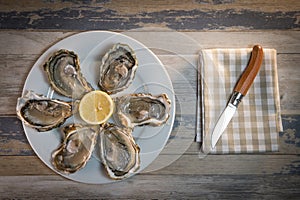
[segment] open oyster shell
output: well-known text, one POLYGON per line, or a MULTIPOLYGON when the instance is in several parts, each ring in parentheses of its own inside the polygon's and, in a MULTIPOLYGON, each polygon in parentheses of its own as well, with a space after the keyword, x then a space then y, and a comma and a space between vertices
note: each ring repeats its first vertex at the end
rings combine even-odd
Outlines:
POLYGON ((59 100, 49 99, 41 95, 37 94, 32 91, 28 91, 24 96, 18 99, 17 105, 16 109, 18 118, 22 120, 27 126, 37 129, 39 131, 47 131, 57 127, 64 123, 66 119, 70 117, 73 113, 73 107, 71 102, 66 102, 59 100))
POLYGON ((159 126, 165 123, 168 119, 170 114, 171 104, 170 100, 166 94, 162 94, 155 96, 148 94, 139 93, 135 94, 126 95, 121 97, 115 98, 115 107, 116 111, 114 113, 114 119, 125 127, 131 127, 144 125, 159 126))
POLYGON ((133 50, 127 45, 118 43, 118 44, 114 45, 112 49, 107 52, 102 59, 102 63, 100 67, 100 76, 99 85, 100 89, 105 91, 109 94, 113 94, 121 91, 127 88, 131 83, 135 75, 138 64, 136 56, 133 50))
POLYGON ((136 143, 131 135, 131 129, 121 128, 113 124, 104 124, 99 136, 100 142, 99 141, 100 149, 100 157, 103 164, 109 177, 113 179, 123 179, 131 175, 139 169, 140 165, 140 157, 139 155, 140 149, 136 143))
POLYGON ((97 136, 100 130, 100 126, 85 126, 78 124, 72 124, 63 128, 63 130, 65 137, 62 144, 52 154, 52 163, 55 168, 59 171, 65 173, 73 173, 79 170, 85 166, 87 162, 90 158, 97 140, 97 136))
POLYGON ((50 84, 55 91, 62 95, 75 99, 79 99, 86 93, 93 90, 91 86, 85 79, 81 73, 80 69, 79 60, 78 56, 74 52, 62 49, 53 54, 49 59, 44 65, 44 70, 46 71, 50 84))

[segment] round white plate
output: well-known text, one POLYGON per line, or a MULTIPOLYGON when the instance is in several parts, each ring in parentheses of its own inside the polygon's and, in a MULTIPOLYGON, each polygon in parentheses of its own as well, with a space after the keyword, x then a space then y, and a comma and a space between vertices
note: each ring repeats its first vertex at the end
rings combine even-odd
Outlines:
MULTIPOLYGON (((45 52, 40 57, 34 65, 27 77, 23 90, 23 95, 27 90, 32 90, 37 93, 50 97, 68 101, 72 100, 52 92, 45 73, 44 74, 43 65, 53 53, 61 49, 65 49, 73 51, 79 56, 81 69, 82 74, 86 79, 95 89, 99 89, 97 85, 99 75, 99 71, 98 67, 102 57, 115 43, 124 43, 129 45, 136 53, 139 65, 135 78, 130 87, 123 91, 113 96, 121 96, 125 94, 136 93, 141 92, 155 95, 163 93, 167 94, 171 100, 172 104, 170 117, 165 125, 158 127, 144 126, 135 128, 133 133, 136 143, 140 146, 141 152, 140 151, 141 166, 137 173, 146 168, 159 154, 164 147, 168 139, 172 129, 175 113, 175 97, 171 81, 164 67, 160 61, 151 50, 139 42, 125 35, 112 32, 102 31, 90 31, 73 35, 62 40, 52 46, 45 52)), ((51 153, 60 145, 62 138, 61 129, 57 128, 46 132, 39 132, 23 124, 24 131, 31 146, 40 159, 50 168, 59 174, 72 180, 85 183, 99 184, 112 182, 116 181, 111 179, 107 176, 101 163, 95 151, 85 167, 77 172, 69 175, 60 173, 54 169, 51 163, 51 153)), ((75 116, 68 119, 61 127, 78 121, 75 116)))

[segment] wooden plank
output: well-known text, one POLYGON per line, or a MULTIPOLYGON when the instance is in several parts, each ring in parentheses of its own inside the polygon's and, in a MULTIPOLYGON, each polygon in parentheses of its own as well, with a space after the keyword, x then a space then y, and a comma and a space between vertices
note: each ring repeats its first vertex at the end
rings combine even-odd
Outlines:
MULTIPOLYGON (((0 151, 0 155, 21 156, 30 156, 35 154, 29 144, 25 134, 20 120, 15 117, 11 116, 12 117, 0 117, 0 144, 1 148, 0 151)), ((175 117, 175 119, 172 132, 170 136, 169 140, 167 144, 167 148, 165 148, 164 153, 167 154, 176 150, 177 154, 181 155, 187 150, 194 141, 195 134, 195 130, 194 126, 195 122, 195 115, 180 115, 175 117)))
POLYGON ((201 49, 210 48, 250 48, 255 44, 260 44, 265 48, 275 48, 279 54, 284 54, 299 53, 299 45, 300 37, 298 31, 247 31, 242 32, 238 31, 229 32, 217 31, 209 31, 195 32, 191 31, 185 32, 179 32, 166 29, 148 28, 126 31, 122 33, 134 38, 144 44, 149 48, 153 49, 155 53, 171 55, 169 54, 178 55, 184 54, 191 55, 198 54, 201 49), (147 32, 147 38, 143 33, 147 32))
POLYGON ((282 117, 282 121, 284 129, 284 132, 281 132, 279 135, 281 139, 278 141, 280 141, 279 146, 280 144, 280 151, 285 152, 291 153, 295 153, 300 154, 300 150, 299 152, 300 146, 300 121, 300 116, 295 116, 285 115, 283 116, 282 117))
POLYGON ((128 1, 106 1, 99 3, 93 1, 75 2, 70 1, 64 2, 48 2, 40 1, 33 3, 29 1, 25 1, 21 3, 18 1, 1 2, 0 17, 1 15, 0 29, 32 29, 55 30, 59 29, 64 30, 93 30, 97 29, 114 30, 127 30, 155 25, 161 27, 166 27, 177 30, 244 30, 262 29, 266 30, 275 29, 299 29, 299 2, 295 0, 291 0, 283 3, 279 1, 266 1, 262 2, 257 0, 252 3, 245 1, 175 1, 134 1, 134 6, 128 1))
POLYGON ((299 68, 297 63, 300 63, 300 58, 299 54, 279 54, 277 58, 278 62, 277 61, 278 67, 278 72, 279 88, 280 96, 281 108, 282 114, 292 114, 299 113, 300 109, 300 100, 296 100, 297 104, 293 99, 299 99, 300 97, 300 81, 299 76, 297 72, 300 72, 299 68))
MULTIPOLYGON (((184 154, 192 154, 197 155, 199 151, 199 144, 194 142, 195 130, 195 119, 194 115, 176 115, 174 123, 173 129, 168 142, 165 148, 161 154, 169 155, 174 154, 178 157, 184 154)), ((34 154, 27 140, 20 121, 15 117, 0 117, 0 156, 8 155, 11 156, 30 156, 34 154)), ((299 129, 300 115, 283 115, 282 118, 284 131, 279 134, 279 143, 280 149, 277 154, 300 154, 300 140, 299 129)))
POLYGON ((3 1, 1 3, 0 11, 7 12, 14 10, 18 12, 27 11, 27 12, 34 11, 38 9, 50 8, 55 11, 59 10, 63 8, 69 8, 73 9, 76 8, 89 9, 93 7, 98 8, 104 7, 108 9, 112 9, 119 13, 137 14, 141 12, 155 12, 166 10, 183 10, 181 9, 190 10, 199 9, 204 11, 211 10, 222 10, 227 9, 242 10, 246 8, 249 10, 258 11, 256 10, 267 12, 275 12, 279 10, 287 12, 290 11, 297 11, 299 7, 299 1, 295 0, 286 0, 284 4, 282 1, 276 1, 268 0, 262 1, 258 0, 254 0, 250 2, 246 0, 207 0, 191 1, 187 0, 159 1, 154 0, 140 1, 134 1, 134 6, 132 6, 132 1, 126 0, 104 1, 81 1, 77 2, 69 1, 60 1, 56 2, 50 1, 37 1, 33 2, 29 0, 24 0, 21 2, 17 0, 10 0, 9 2, 3 1))
MULTIPOLYGON (((237 31, 231 32, 216 31, 188 32, 179 32, 164 28, 152 28, 147 28, 120 32, 141 42, 154 51, 158 55, 166 54, 167 55, 173 54, 178 55, 184 54, 189 55, 194 55, 204 48, 241 48, 250 47, 255 44, 259 43, 266 48, 275 48, 279 54, 288 53, 299 53, 299 45, 300 37, 298 31, 253 31, 241 32, 237 31)), ((65 32, 57 31, 53 32, 41 31, 11 31, 0 31, 0 45, 6 47, 0 49, 0 54, 19 54, 27 56, 28 54, 32 54, 36 55, 35 60, 50 46, 64 38, 79 32, 65 32)))
MULTIPOLYGON (((0 61, 3 61, 3 65, 0 68, 0 101, 5 102, 5 106, 0 106, 0 114, 4 115, 8 115, 15 114, 16 102, 17 98, 21 96, 23 85, 29 72, 35 61, 34 60, 37 55, 21 55, 3 55, 0 61), (18 79, 14 78, 18 76, 18 79), (13 82, 10 80, 15 80, 13 82)), ((180 110, 181 107, 181 114, 195 114, 196 102, 196 80, 197 72, 196 66, 197 60, 195 56, 175 57, 177 56, 169 57, 164 56, 160 57, 162 61, 165 65, 168 72, 171 78, 176 96, 176 107, 180 110)))
POLYGON ((45 175, 55 175, 55 172, 54 172, 43 163, 37 156, 33 155, 34 156, 0 156, 1 163, 0 176, 13 176, 17 175, 21 176, 26 175, 40 175, 38 174, 45 175))
POLYGON ((180 176, 166 175, 139 175, 126 180, 113 184, 99 185, 81 184, 66 180, 60 177, 46 176, 4 176, 0 177, 0 196, 4 199, 24 199, 28 198, 33 199, 70 199, 77 198, 92 199, 112 199, 199 199, 260 199, 264 198, 271 199, 297 199, 300 194, 299 190, 300 186, 299 175, 230 175, 184 175, 180 176))
POLYGON ((34 155, 34 153, 26 137, 20 120, 15 117, 1 117, 0 120, 0 147, 1 145, 0 152, 0 156, 5 155, 20 155, 27 156, 34 155))
POLYGON ((20 54, 16 55, 8 55, 6 54, 1 56, 0 76, 0 100, 3 104, 0 107, 0 112, 3 116, 3 114, 15 114, 16 110, 17 99, 22 93, 23 85, 30 70, 34 62, 35 56, 21 55, 20 54))
MULTIPOLYGON (((149 169, 150 174, 155 174, 159 175, 164 174, 169 174, 180 175, 184 174, 213 175, 224 175, 228 174, 235 175, 250 174, 254 175, 255 174, 259 175, 268 174, 292 174, 299 175, 300 171, 300 159, 298 155, 270 155, 264 154, 232 155, 207 155, 204 159, 199 159, 198 155, 192 154, 189 155, 185 154, 177 160, 169 165, 165 165, 165 167, 157 171, 153 171, 151 169, 158 169, 149 165, 149 169)), ((162 155, 167 160, 170 155, 162 155)), ((149 171, 147 169, 141 174, 147 173, 149 171)))
POLYGON ((6 46, 0 50, 0 54, 6 54, 13 55, 20 54, 24 56, 28 56, 35 60, 46 50, 53 44, 70 35, 74 34, 74 32, 53 32, 23 31, 12 31, 0 31, 0 39, 1 37, 0 44, 6 46), (35 54, 35 57, 30 56, 31 54, 35 54))
MULTIPOLYGON (((278 155, 274 154, 270 155, 265 154, 231 155, 209 155, 200 160, 197 154, 185 154, 177 156, 177 160, 169 159, 177 155, 161 155, 162 159, 164 163, 156 163, 154 162, 147 168, 140 173, 146 175, 174 175, 178 176, 183 175, 191 175, 195 174, 200 175, 224 175, 228 174, 235 175, 249 174, 256 175, 273 174, 300 175, 300 159, 298 155, 278 155)), ((36 175, 54 175, 59 176, 45 165, 37 156, 0 156, 0 176, 13 176, 36 175)))
MULTIPOLYGON (((158 55, 159 59, 163 62, 170 76, 173 85, 177 100, 177 104, 176 107, 180 109, 181 114, 191 114, 195 113, 196 103, 196 86, 197 64, 197 55, 158 55)), ((23 55, 19 54, 15 55, 9 54, 3 54, 0 59, 0 101, 5 103, 0 108, 0 115, 15 115, 16 99, 21 96, 22 88, 28 74, 36 59, 37 55, 23 55)), ((278 54, 278 68, 279 88, 281 99, 281 109, 283 114, 298 114, 300 111, 300 93, 298 92, 300 89, 300 83, 298 65, 300 58, 298 54, 278 54)))

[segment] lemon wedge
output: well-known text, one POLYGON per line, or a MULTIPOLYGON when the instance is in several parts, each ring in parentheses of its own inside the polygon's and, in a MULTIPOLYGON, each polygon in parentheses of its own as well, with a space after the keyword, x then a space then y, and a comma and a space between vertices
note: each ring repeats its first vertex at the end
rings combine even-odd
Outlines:
POLYGON ((112 114, 113 113, 114 105, 112 98, 106 93, 101 91, 96 90, 88 93, 84 95, 79 104, 79 114, 82 119, 89 124, 101 124, 107 121, 112 114))

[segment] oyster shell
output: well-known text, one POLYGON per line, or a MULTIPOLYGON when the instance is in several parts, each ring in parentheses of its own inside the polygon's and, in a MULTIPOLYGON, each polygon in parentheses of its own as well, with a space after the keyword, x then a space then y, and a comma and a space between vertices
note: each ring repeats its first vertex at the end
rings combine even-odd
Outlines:
POLYGON ((73 173, 79 170, 84 167, 90 158, 97 140, 97 136, 99 132, 99 126, 83 126, 79 124, 72 124, 63 128, 63 130, 65 137, 62 144, 52 154, 52 163, 55 168, 59 171, 65 173, 73 173))
POLYGON ((140 149, 133 139, 131 135, 131 129, 121 128, 113 124, 105 124, 100 134, 100 157, 103 164, 109 177, 113 179, 122 179, 127 177, 131 175, 139 169, 140 165, 140 159, 139 155, 140 149))
POLYGON ((49 99, 41 95, 36 94, 32 91, 28 91, 24 96, 18 99, 17 107, 16 109, 18 118, 22 120, 26 125, 36 129, 39 131, 47 131, 57 127, 64 123, 66 119, 72 115, 72 111, 73 107, 71 102, 66 102, 58 100, 49 99))
POLYGON ((119 97, 115 99, 115 106, 116 110, 114 114, 114 119, 119 123, 126 127, 131 127, 144 125, 159 126, 166 122, 168 119, 170 114, 171 102, 167 95, 168 94, 161 94, 157 96, 153 96, 150 94, 137 93, 139 94, 132 94, 119 97))
POLYGON ((80 72, 80 68, 78 56, 74 52, 62 49, 53 54, 49 59, 44 65, 44 70, 46 71, 50 84, 54 90, 60 94, 71 98, 78 99, 82 97, 86 93, 93 90, 91 86, 85 79, 80 72))
POLYGON ((109 94, 113 94, 121 91, 127 88, 131 83, 135 75, 138 64, 136 56, 133 50, 127 45, 118 43, 118 44, 114 45, 112 49, 107 52, 102 59, 102 63, 100 67, 100 76, 99 85, 100 89, 104 90, 109 94))

